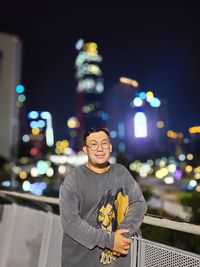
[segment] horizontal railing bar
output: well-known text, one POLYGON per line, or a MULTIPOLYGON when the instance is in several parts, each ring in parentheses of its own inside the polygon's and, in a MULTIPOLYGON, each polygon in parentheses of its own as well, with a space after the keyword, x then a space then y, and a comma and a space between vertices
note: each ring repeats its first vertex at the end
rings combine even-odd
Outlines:
POLYGON ((162 218, 158 218, 148 215, 147 217, 147 214, 144 218, 143 223, 155 226, 157 226, 174 230, 185 232, 197 235, 200 235, 200 225, 197 225, 190 223, 175 221, 174 221, 170 219, 162 218))
POLYGON ((46 203, 58 205, 59 203, 59 199, 57 198, 52 197, 38 196, 27 193, 11 192, 13 191, 0 190, 0 195, 7 195, 15 197, 18 197, 30 200, 38 201, 42 202, 46 202, 46 203))
MULTIPOLYGON (((144 218, 143 223, 151 225, 170 229, 180 231, 197 235, 200 235, 200 225, 196 225, 191 223, 175 221, 170 219, 163 218, 147 215, 144 218)), ((37 201, 44 202, 57 205, 59 204, 59 198, 41 196, 37 196, 27 193, 11 192, 13 191, 0 190, 0 195, 6 195, 10 196, 23 198, 25 199, 37 201)))

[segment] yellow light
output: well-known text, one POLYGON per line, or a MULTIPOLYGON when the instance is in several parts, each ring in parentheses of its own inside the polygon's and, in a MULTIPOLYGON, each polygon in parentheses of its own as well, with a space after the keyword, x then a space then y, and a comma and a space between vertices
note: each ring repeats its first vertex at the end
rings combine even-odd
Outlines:
POLYGON ((173 136, 173 132, 174 131, 171 130, 167 131, 167 135, 168 137, 172 137, 173 136))
POLYGON ((179 139, 182 139, 184 137, 183 133, 178 133, 177 135, 179 139))
POLYGON ((161 166, 159 167, 164 167, 166 164, 167 163, 163 160, 161 160, 159 164, 161 166))
POLYGON ((26 179, 27 177, 27 172, 23 171, 22 170, 19 174, 20 179, 26 179))
POLYGON ((179 135, 175 132, 171 130, 170 129, 167 133, 167 135, 169 138, 176 139, 178 136, 179 135))
POLYGON ((21 108, 23 106, 23 102, 21 102, 17 101, 16 103, 16 107, 19 108, 21 108))
POLYGON ((66 148, 69 146, 69 141, 67 140, 62 140, 61 145, 61 147, 66 148))
POLYGON ((196 188, 196 191, 199 192, 200 192, 200 186, 199 184, 196 188))
POLYGON ((157 178, 161 179, 165 177, 168 173, 168 169, 166 168, 161 168, 160 170, 156 171, 156 172, 155 174, 157 178))
POLYGON ((170 173, 174 173, 176 170, 176 165, 174 164, 170 164, 168 167, 168 169, 170 173))
POLYGON ((2 166, 5 171, 10 171, 10 165, 8 163, 4 163, 3 166, 2 166))
POLYGON ((187 154, 187 159, 189 160, 193 160, 194 156, 191 154, 187 154))
POLYGON ((168 169, 167 168, 163 168, 160 170, 163 176, 163 177, 167 175, 168 173, 168 169))
POLYGON ((194 178, 198 180, 199 178, 200 180, 200 173, 196 173, 194 176, 194 178))
POLYGON ((164 122, 162 121, 157 121, 156 125, 158 129, 159 127, 160 129, 164 127, 164 122))
POLYGON ((158 179, 162 179, 163 177, 161 171, 160 173, 160 169, 158 172, 157 170, 155 174, 158 179))
POLYGON ((197 173, 200 173, 200 166, 197 166, 196 171, 197 169, 197 173))
POLYGON ((32 128, 32 134, 34 135, 38 135, 40 133, 40 129, 38 128, 32 128))
POLYGON ((132 80, 131 85, 134 87, 138 87, 139 85, 137 81, 136 80, 132 80))
POLYGON ((61 154, 61 149, 58 147, 56 147, 55 150, 56 154, 61 154))
POLYGON ((22 157, 18 160, 23 164, 27 164, 29 161, 30 160, 26 157, 22 157))
POLYGON ((139 85, 139 83, 135 80, 130 79, 125 77, 120 77, 120 79, 119 79, 121 83, 128 84, 128 85, 132 85, 134 87, 138 87, 139 85))
POLYGON ((129 166, 130 170, 135 171, 136 171, 137 167, 138 166, 134 163, 131 163, 129 166))
POLYGON ((92 55, 96 55, 98 53, 97 48, 97 44, 93 42, 89 42, 84 44, 84 48, 87 53, 92 55))
POLYGON ((76 117, 70 117, 67 122, 68 127, 71 128, 77 128, 81 125, 80 124, 78 120, 76 117))
POLYGON ((152 99, 154 96, 154 95, 152 91, 148 91, 146 94, 146 96, 148 99, 152 99))
POLYGON ((97 65, 91 64, 89 64, 88 67, 89 72, 96 75, 100 75, 101 73, 100 69, 97 65))
POLYGON ((56 149, 55 150, 56 154, 58 154, 65 153, 67 148, 69 145, 69 141, 67 140, 60 140, 62 141, 57 141, 56 144, 56 149))
POLYGON ((200 126, 194 126, 189 128, 189 133, 193 134, 198 133, 200 133, 200 126))
POLYGON ((189 173, 191 173, 193 169, 191 165, 187 165, 185 168, 185 171, 189 173))

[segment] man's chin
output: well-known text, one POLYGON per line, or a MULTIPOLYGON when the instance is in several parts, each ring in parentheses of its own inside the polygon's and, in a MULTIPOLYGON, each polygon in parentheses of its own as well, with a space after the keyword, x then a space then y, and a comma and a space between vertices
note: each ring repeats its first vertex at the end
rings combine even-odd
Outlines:
POLYGON ((104 168, 108 166, 109 165, 107 161, 106 162, 104 161, 101 162, 100 159, 97 163, 96 161, 96 164, 98 167, 103 169, 104 168))

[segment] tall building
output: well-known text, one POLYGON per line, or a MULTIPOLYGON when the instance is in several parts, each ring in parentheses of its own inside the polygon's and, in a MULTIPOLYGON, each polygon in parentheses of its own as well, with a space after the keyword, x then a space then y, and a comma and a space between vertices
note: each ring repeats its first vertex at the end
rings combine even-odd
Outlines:
POLYGON ((0 126, 0 155, 9 158, 15 158, 17 154, 18 139, 19 131, 18 109, 16 105, 17 95, 15 89, 20 82, 21 64, 21 54, 22 44, 19 38, 16 36, 8 34, 0 33, 0 126))
POLYGON ((153 92, 142 92, 139 87, 137 81, 122 77, 119 83, 106 91, 106 105, 105 109, 109 116, 107 123, 107 126, 110 130, 112 141, 114 151, 124 153, 128 156, 132 157, 136 156, 151 155, 157 151, 166 150, 166 141, 167 137, 166 134, 168 127, 167 107, 165 101, 161 100, 154 96, 153 92))
POLYGON ((76 48, 78 53, 76 60, 75 65, 76 70, 75 77, 77 81, 77 118, 79 123, 79 127, 77 129, 77 138, 78 142, 77 145, 77 149, 80 149, 82 144, 81 143, 82 135, 84 131, 93 126, 105 126, 106 114, 103 110, 103 100, 104 84, 102 76, 102 71, 100 67, 100 63, 102 62, 102 58, 98 52, 98 47, 96 43, 92 42, 84 42, 83 40, 79 40, 76 44, 76 48))

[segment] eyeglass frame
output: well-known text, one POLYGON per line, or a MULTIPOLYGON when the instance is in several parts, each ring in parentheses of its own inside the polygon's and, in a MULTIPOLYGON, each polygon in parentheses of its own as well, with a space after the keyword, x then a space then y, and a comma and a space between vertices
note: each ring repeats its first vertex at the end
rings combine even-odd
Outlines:
POLYGON ((100 143, 95 140, 90 141, 92 142, 96 142, 97 148, 95 150, 91 148, 91 145, 89 144, 87 145, 86 143, 85 146, 89 148, 93 151, 97 151, 99 148, 100 145, 102 149, 107 150, 109 149, 111 144, 110 141, 110 140, 105 139, 100 142, 100 143), (109 146, 106 148, 105 149, 102 145, 102 143, 106 141, 107 143, 105 144, 109 146))

